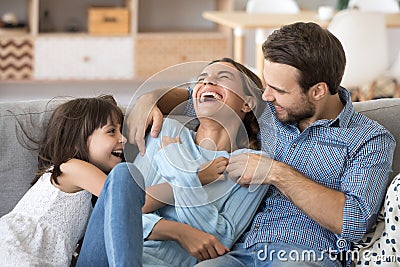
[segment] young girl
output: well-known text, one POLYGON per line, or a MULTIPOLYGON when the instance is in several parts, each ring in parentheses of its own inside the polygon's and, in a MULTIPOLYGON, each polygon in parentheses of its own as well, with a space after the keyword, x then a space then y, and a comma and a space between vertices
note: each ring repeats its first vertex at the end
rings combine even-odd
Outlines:
MULTIPOLYGON (((110 178, 106 180, 106 174, 110 172, 112 168, 122 161, 122 152, 123 146, 126 141, 121 132, 121 126, 123 119, 123 114, 111 96, 103 96, 94 98, 81 98, 68 101, 58 106, 55 110, 50 119, 39 144, 38 170, 32 186, 9 214, 4 215, 0 220, 0 266, 70 266, 73 253, 78 242, 83 236, 92 208, 91 202, 92 194, 98 196, 103 191, 105 195, 112 196, 111 191, 107 189, 110 184, 116 183, 110 178)), ((138 186, 127 179, 122 182, 118 182, 119 188, 123 188, 136 197, 129 205, 136 206, 139 213, 145 197, 138 186)), ((130 223, 141 231, 141 218, 130 216, 130 223)))

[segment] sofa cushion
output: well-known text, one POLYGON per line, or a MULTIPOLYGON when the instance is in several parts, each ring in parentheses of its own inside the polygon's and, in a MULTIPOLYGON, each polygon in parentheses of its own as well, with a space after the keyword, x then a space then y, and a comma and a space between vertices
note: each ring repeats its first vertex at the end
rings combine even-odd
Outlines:
POLYGON ((390 176, 391 181, 400 171, 400 148, 399 150, 400 142, 400 98, 382 98, 384 99, 379 99, 361 102, 355 102, 354 104, 355 110, 374 120, 378 122, 392 133, 396 141, 396 147, 394 155, 392 169, 393 171, 390 176))
POLYGON ((18 122, 20 122, 27 133, 33 138, 37 138, 43 125, 49 118, 51 113, 58 101, 40 100, 12 103, 0 103, 0 132, 1 140, 0 153, 1 157, 0 164, 0 182, 1 180, 0 193, 1 199, 0 216, 9 212, 28 189, 30 186, 30 182, 34 177, 37 166, 37 152, 29 148, 33 148, 34 144, 25 137, 18 122))
MULTIPOLYGON (((37 152, 26 148, 34 144, 25 138, 17 122, 17 120, 21 123, 30 136, 37 138, 40 133, 43 126, 48 120, 55 107, 66 99, 51 100, 37 100, 5 103, 0 103, 0 134, 2 141, 0 148, 0 184, 0 217, 9 212, 28 189, 33 178, 37 167, 37 152)), ((372 119, 376 120, 389 130, 394 136, 398 144, 400 143, 400 124, 398 121, 400 117, 400 98, 381 99, 354 103, 355 109, 364 114, 372 119)), ((400 173, 400 150, 396 149, 394 158, 392 178, 398 173, 400 173)), ((190 121, 190 128, 197 124, 193 121, 190 121)), ((184 122, 186 117, 175 117, 184 122)))

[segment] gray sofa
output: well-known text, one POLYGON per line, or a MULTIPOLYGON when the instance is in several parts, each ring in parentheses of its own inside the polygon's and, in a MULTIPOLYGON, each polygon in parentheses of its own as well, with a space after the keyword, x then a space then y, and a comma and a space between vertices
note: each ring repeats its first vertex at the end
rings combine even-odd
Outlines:
MULTIPOLYGON (((16 119, 24 125, 30 136, 38 136, 41 132, 41 126, 49 117, 54 107, 62 101, 34 100, 35 101, 17 102, 13 103, 9 102, 0 103, 0 136, 1 140, 0 153, 0 217, 9 212, 28 189, 30 186, 29 184, 33 177, 37 166, 37 152, 27 149, 33 144, 24 138, 16 119)), ((379 122, 389 130, 395 137, 399 145, 400 143, 400 98, 389 98, 355 103, 356 110, 379 122)), ((392 179, 400 170, 400 151, 397 147, 394 158, 393 171, 391 177, 392 179)))

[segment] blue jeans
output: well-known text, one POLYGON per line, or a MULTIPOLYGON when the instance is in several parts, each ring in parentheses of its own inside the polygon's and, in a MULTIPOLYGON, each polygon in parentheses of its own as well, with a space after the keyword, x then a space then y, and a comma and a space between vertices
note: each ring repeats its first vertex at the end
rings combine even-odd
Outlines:
POLYGON ((228 254, 210 260, 202 261, 195 266, 200 267, 216 267, 218 266, 223 267, 228 266, 233 267, 262 266, 274 267, 303 266, 339 267, 342 266, 339 260, 332 259, 327 253, 322 254, 322 253, 303 246, 283 243, 260 243, 248 248, 244 248, 243 243, 236 243, 228 254))
POLYGON ((108 176, 90 218, 76 266, 94 266, 98 267, 105 266, 142 266, 143 242, 142 213, 141 208, 145 201, 145 193, 143 190, 143 178, 140 172, 133 164, 127 163, 122 163, 115 166, 108 176))

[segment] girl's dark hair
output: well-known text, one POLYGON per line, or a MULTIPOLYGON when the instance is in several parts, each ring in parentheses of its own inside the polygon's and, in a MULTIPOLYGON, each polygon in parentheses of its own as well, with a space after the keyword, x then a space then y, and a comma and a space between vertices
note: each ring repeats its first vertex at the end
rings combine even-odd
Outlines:
POLYGON ((243 120, 244 128, 240 126, 240 130, 238 134, 237 144, 239 148, 243 148, 247 147, 253 149, 258 150, 262 147, 258 136, 259 132, 259 126, 258 122, 257 117, 260 116, 265 107, 265 102, 261 98, 263 90, 263 85, 261 80, 256 74, 246 67, 230 58, 222 58, 211 62, 207 65, 209 65, 220 62, 224 62, 229 63, 234 66, 237 70, 244 75, 241 75, 243 88, 246 95, 253 96, 257 102, 255 107, 253 107, 252 112, 247 112, 243 120))
POLYGON ((325 29, 314 23, 309 23, 300 22, 284 26, 278 30, 274 31, 262 45, 263 53, 266 60, 276 63, 289 65, 299 70, 298 82, 305 93, 314 85, 320 82, 324 82, 328 85, 329 90, 332 95, 337 93, 344 71, 346 62, 345 53, 341 43, 332 33, 325 29))
POLYGON ((88 161, 89 159, 87 142, 89 137, 95 130, 104 126, 110 120, 114 123, 122 125, 123 119, 123 113, 112 96, 107 95, 91 98, 79 98, 71 100, 61 104, 54 110, 39 142, 38 170, 34 180, 30 183, 33 185, 45 172, 51 172, 51 180, 58 184, 57 178, 61 174, 60 165, 73 158, 88 161))

